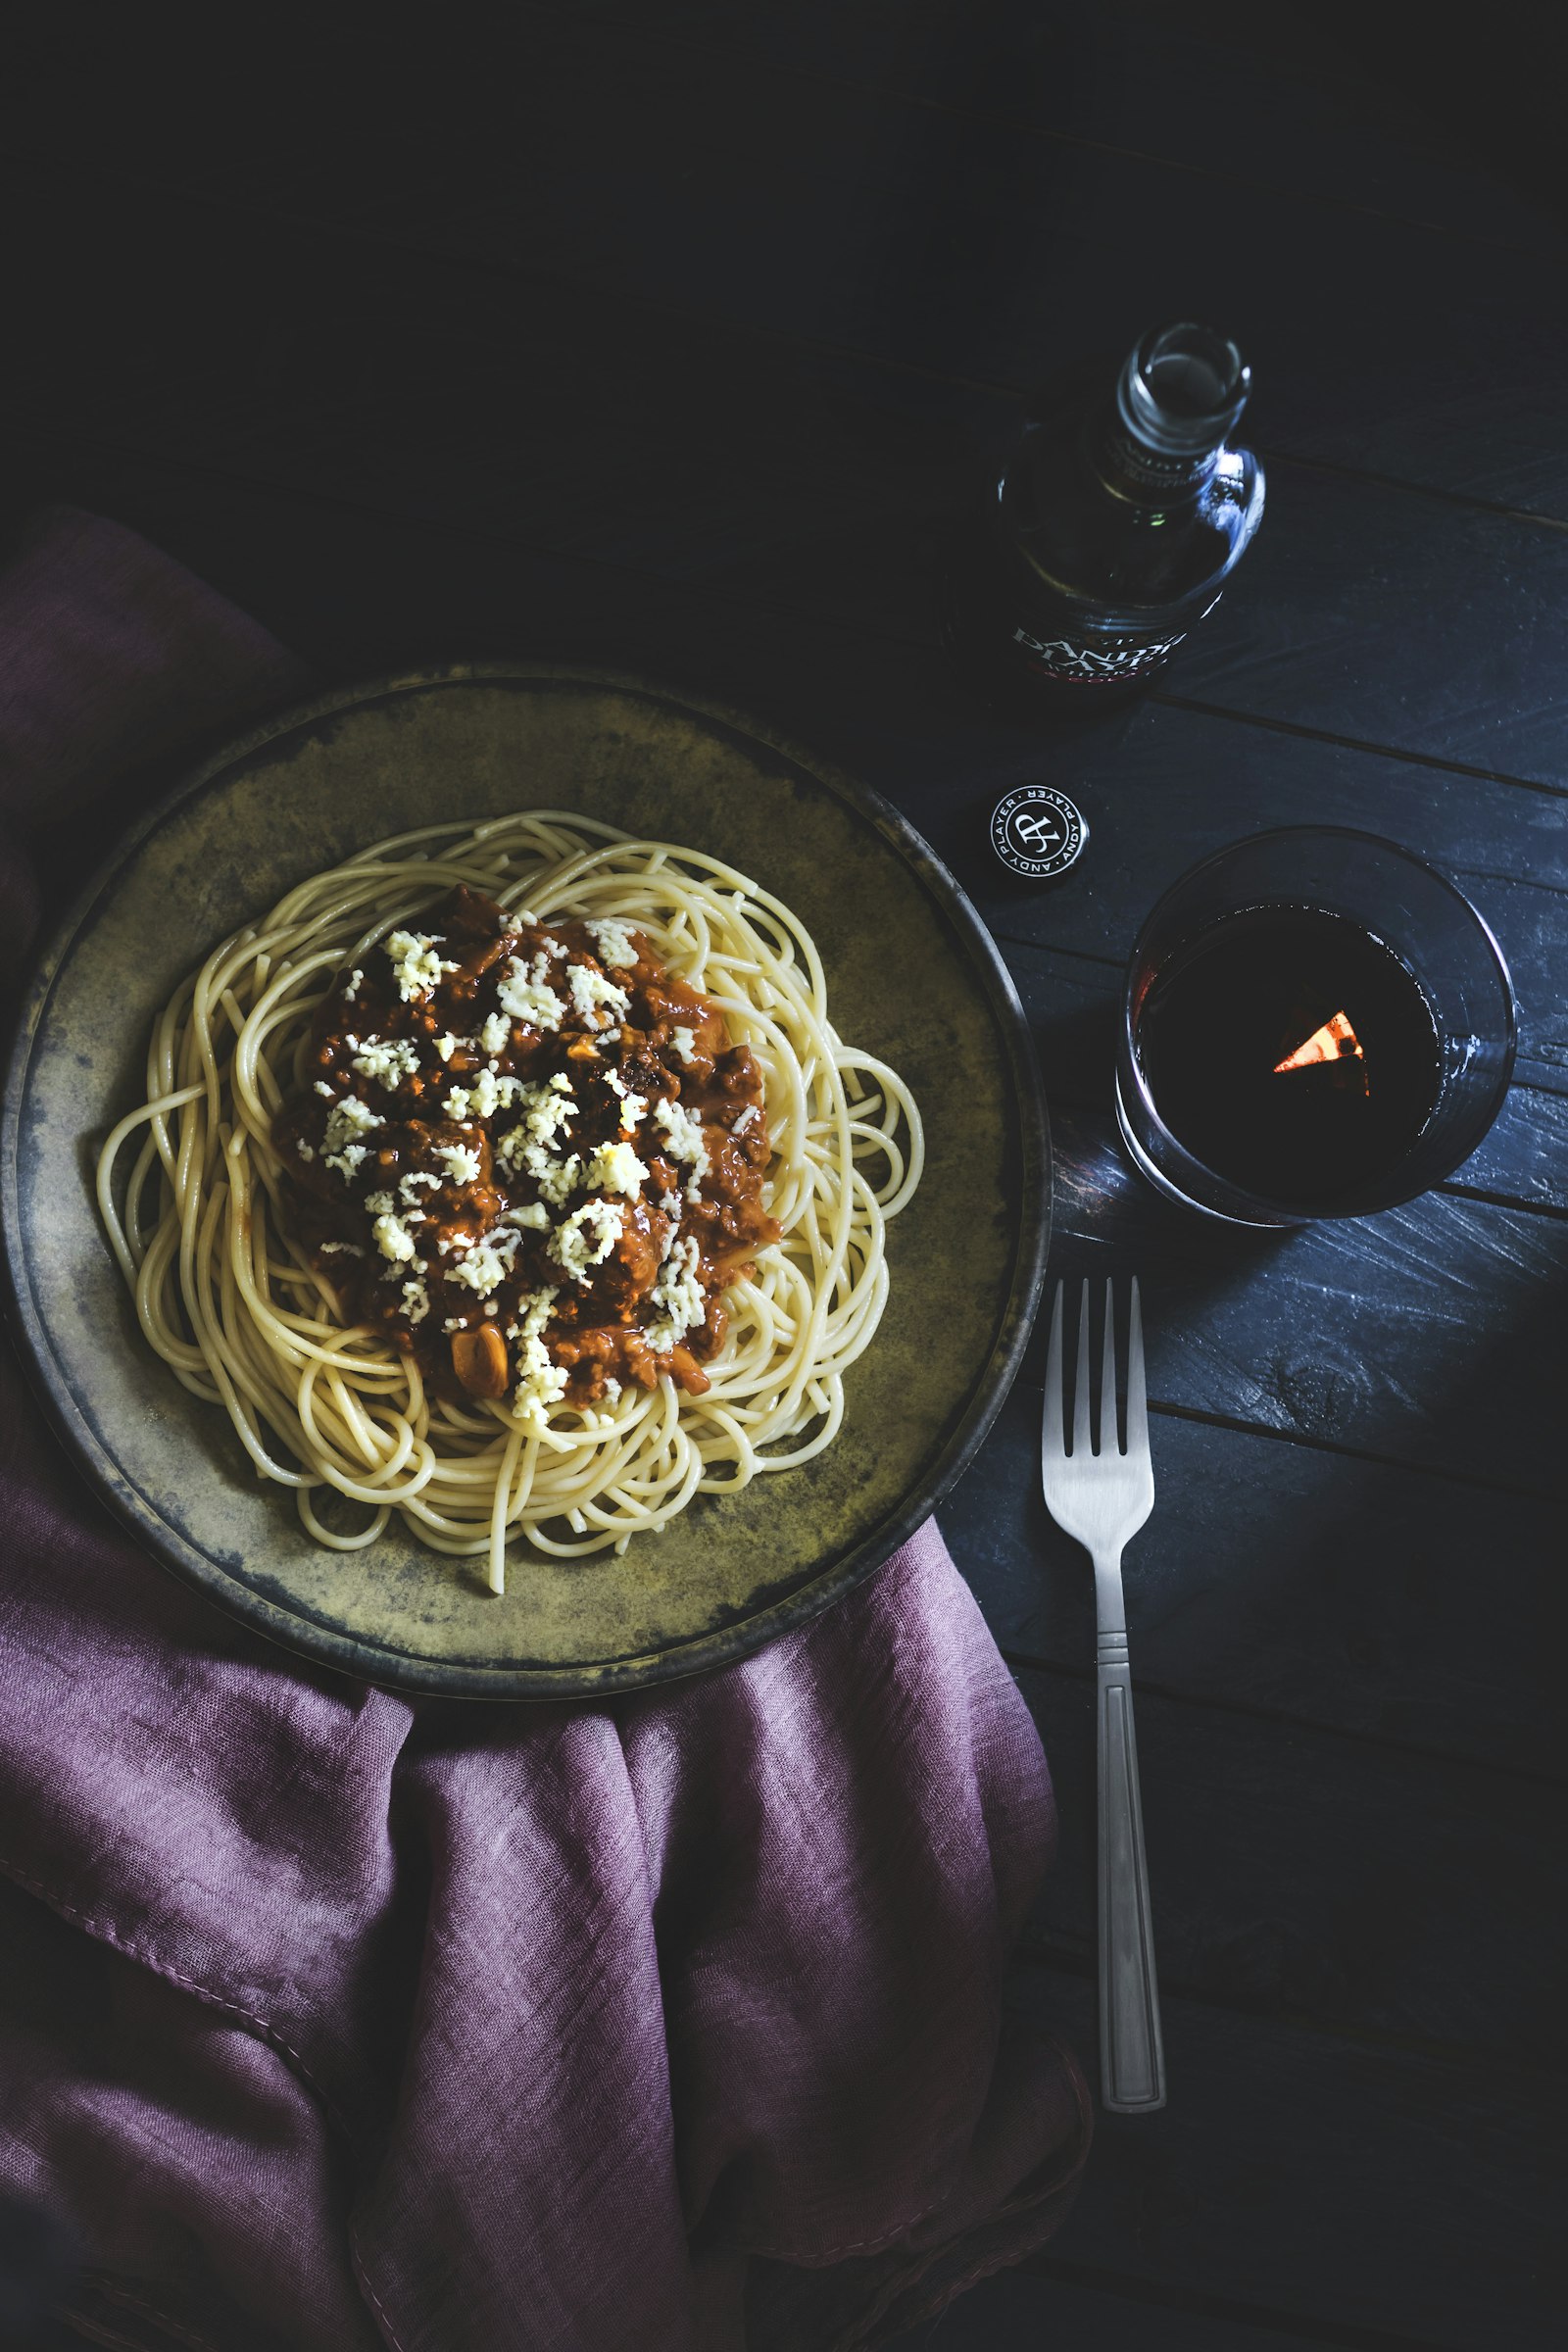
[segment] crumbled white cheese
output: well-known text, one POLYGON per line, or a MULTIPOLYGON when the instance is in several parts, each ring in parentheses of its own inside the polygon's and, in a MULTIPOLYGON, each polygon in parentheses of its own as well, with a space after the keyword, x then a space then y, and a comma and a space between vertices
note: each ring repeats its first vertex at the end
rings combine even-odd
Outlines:
POLYGON ((496 1148, 496 1159, 505 1167, 522 1162, 528 1146, 548 1148, 569 1123, 577 1108, 569 1080, 560 1072, 547 1081, 521 1088, 516 1099, 522 1115, 519 1125, 509 1133, 496 1148))
POLYGON ((330 1099, 334 1091, 332 1085, 324 1080, 318 1080, 315 1084, 315 1091, 320 1096, 330 1099))
POLYGON ((610 1069, 605 1072, 606 1082, 621 1102, 620 1123, 622 1128, 629 1132, 646 1116, 648 1107, 647 1100, 629 1088, 616 1070, 610 1069))
POLYGON ((344 1001, 353 1001, 364 978, 363 968, 356 967, 343 990, 344 1001))
POLYGON ((365 1254, 364 1250, 358 1245, 343 1241, 326 1241, 319 1246, 322 1254, 345 1253, 361 1256, 365 1254))
POLYGON ((586 1284, 593 1268, 610 1256, 622 1230, 624 1212, 619 1203, 594 1199, 572 1213, 553 1234, 549 1247, 550 1252, 575 1282, 586 1284))
POLYGON ((364 1081, 381 1084, 389 1091, 394 1091, 402 1080, 414 1074, 418 1065, 418 1053, 409 1041, 369 1039, 353 1057, 352 1067, 364 1081))
POLYGON ((347 1095, 334 1104, 328 1118, 323 1143, 324 1164, 339 1170, 347 1179, 367 1155, 368 1147, 358 1139, 384 1125, 383 1119, 356 1098, 347 1095))
POLYGON ((416 1255, 416 1245, 403 1220, 396 1213, 382 1213, 375 1216, 372 1233, 377 1247, 383 1256, 394 1262, 410 1262, 416 1255))
POLYGON ((648 1175, 648 1168, 628 1142, 618 1141, 599 1146, 589 1158, 583 1177, 584 1186, 591 1191, 605 1191, 635 1197, 648 1175))
POLYGON ((612 1403, 622 1394, 622 1383, 616 1378, 611 1376, 606 1379, 604 1391, 604 1400, 612 1403))
POLYGON ((574 1011, 585 1018, 599 1006, 608 1005, 622 1016, 630 1010, 630 1000, 627 992, 618 987, 604 974, 585 965, 574 963, 568 966, 566 977, 574 1011))
MULTIPOLYGON (((560 998, 537 977, 532 977, 520 959, 514 956, 509 962, 498 989, 498 1000, 503 1012, 542 1030, 559 1030, 564 1010, 560 998)), ((535 963, 535 973, 540 972, 541 964, 535 963)))
POLYGON ((439 1189, 442 1180, 437 1174, 425 1171, 412 1171, 399 1179, 399 1197, 408 1208, 418 1206, 421 1189, 439 1189))
POLYGON ((433 1154, 446 1168, 450 1181, 460 1186, 478 1183, 481 1164, 479 1152, 466 1144, 446 1146, 435 1146, 433 1154))
POLYGON ((744 1132, 759 1116, 758 1107, 754 1104, 748 1104, 733 1121, 732 1133, 738 1135, 744 1132))
POLYGON ((697 1274, 699 1251, 695 1238, 676 1244, 655 1286, 651 1303, 658 1312, 657 1319, 648 1326, 647 1338, 656 1352, 666 1353, 693 1328, 705 1322, 707 1309, 705 1298, 697 1274))
POLYGON ((301 1159, 307 1162, 313 1161, 316 1155, 315 1148, 302 1140, 297 1140, 295 1146, 296 1152, 301 1159))
POLYGON ((511 1021, 503 1012, 495 1012, 487 1016, 478 1033, 478 1044, 486 1055, 498 1055, 511 1041, 511 1021))
POLYGON ((434 1041, 436 1052, 443 1062, 450 1062, 454 1052, 461 1048, 470 1048, 473 1041, 463 1039, 449 1031, 434 1041))
POLYGON ((681 1026, 673 1028, 670 1035, 670 1045, 683 1062, 690 1063, 693 1059, 695 1052, 695 1033, 693 1029, 681 1026))
POLYGON ((548 1230, 550 1223, 548 1211, 543 1202, 536 1202, 509 1209, 504 1215, 501 1222, 514 1224, 521 1228, 532 1230, 548 1230))
POLYGON ((612 917, 588 921, 585 927, 594 942, 597 954, 607 967, 616 969, 634 967, 638 959, 630 928, 622 921, 612 917))
POLYGON ((563 1159, 554 1157, 538 1145, 528 1145, 522 1154, 524 1169, 538 1184, 545 1199, 556 1206, 562 1207, 580 1182, 582 1164, 578 1154, 572 1153, 563 1159))
POLYGON ((496 1290, 511 1268, 520 1238, 514 1230, 484 1237, 461 1256, 457 1263, 448 1269, 448 1280, 465 1285, 483 1298, 496 1290))
POLYGON ((516 1078, 500 1076, 490 1067, 481 1070, 468 1088, 455 1088, 449 1091, 446 1100, 447 1116, 457 1121, 492 1118, 498 1108, 508 1107, 524 1095, 523 1083, 516 1078))
POLYGON ((390 1191, 381 1191, 366 1196, 365 1207, 372 1214, 394 1213, 396 1206, 394 1197, 390 1191))
POLYGON ((426 1286, 422 1277, 416 1277, 403 1285, 402 1296, 405 1313, 411 1325, 417 1323, 425 1318, 429 1310, 429 1301, 426 1286))
POLYGON ((496 1148, 497 1163, 505 1169, 521 1170, 533 1177, 547 1200, 557 1206, 563 1205, 580 1179, 581 1162, 577 1153, 560 1157, 550 1150, 577 1108, 568 1078, 559 1072, 549 1080, 517 1089, 517 1101, 523 1114, 519 1125, 508 1133, 496 1148))
POLYGON ((688 1200, 696 1200, 699 1197, 700 1180, 710 1168, 710 1156, 702 1136, 701 1125, 680 1102, 660 1102, 654 1105, 654 1120, 664 1136, 670 1155, 690 1167, 692 1172, 685 1188, 688 1200))
POLYGON ((427 994, 436 987, 442 975, 458 971, 459 963, 440 957, 436 951, 439 941, 431 936, 400 930, 389 935, 384 942, 401 998, 408 1003, 427 994))
POLYGON ((519 1376, 514 1396, 518 1415, 526 1427, 542 1432, 547 1425, 549 1407, 564 1398, 567 1384, 566 1372, 553 1364, 541 1336, 557 1292, 548 1287, 532 1296, 522 1325, 510 1327, 508 1336, 517 1342, 519 1376))

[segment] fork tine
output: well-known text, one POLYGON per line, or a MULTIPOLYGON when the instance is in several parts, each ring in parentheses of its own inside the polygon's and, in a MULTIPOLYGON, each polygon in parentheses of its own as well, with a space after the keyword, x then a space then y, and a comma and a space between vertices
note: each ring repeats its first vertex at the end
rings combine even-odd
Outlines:
POLYGON ((1145 1360, 1139 1284, 1134 1276, 1131 1286, 1130 1336, 1127 1389, 1127 1450, 1129 1455, 1140 1454, 1147 1458, 1149 1451, 1145 1360))
POLYGON ((1057 1280, 1050 1336, 1045 1380, 1045 1396, 1042 1439, 1043 1456, 1048 1459, 1064 1457, 1062 1354, 1063 1283, 1057 1280))
POLYGON ((1114 1293, 1112 1279, 1106 1278, 1105 1289, 1100 1438, 1100 1449, 1102 1454, 1120 1452, 1116 1408, 1116 1368, 1114 1293))
POLYGON ((1080 1286, 1080 1307, 1073 1430, 1073 1454, 1075 1459, 1088 1457, 1092 1454, 1090 1409, 1091 1379, 1090 1362, 1090 1318, 1089 1286, 1086 1279, 1080 1286))

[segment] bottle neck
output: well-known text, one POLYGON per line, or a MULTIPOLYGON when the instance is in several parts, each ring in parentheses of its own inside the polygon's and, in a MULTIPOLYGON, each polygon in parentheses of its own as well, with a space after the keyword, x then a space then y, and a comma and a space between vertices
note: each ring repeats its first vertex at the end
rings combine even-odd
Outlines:
POLYGON ((1224 447, 1223 435, 1205 450, 1177 452, 1155 449, 1129 430, 1113 406, 1101 416, 1089 436, 1087 455, 1094 472, 1106 491, 1134 507, 1152 511, 1169 510, 1195 504, 1200 491, 1213 475, 1224 447))
POLYGON ((1130 353, 1119 373, 1113 395, 1091 433, 1090 460, 1105 489, 1144 510, 1191 505, 1213 473, 1249 396, 1250 375, 1233 342, 1190 321, 1151 330, 1130 353))

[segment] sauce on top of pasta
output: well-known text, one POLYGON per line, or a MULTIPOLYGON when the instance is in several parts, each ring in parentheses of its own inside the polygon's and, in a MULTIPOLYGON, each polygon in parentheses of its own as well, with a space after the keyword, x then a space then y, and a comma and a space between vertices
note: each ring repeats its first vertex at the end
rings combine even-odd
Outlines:
POLYGON ((781 1231, 761 1203, 770 1152, 760 1068, 748 1048, 733 1046, 718 1008, 662 965, 642 933, 621 918, 534 922, 463 886, 387 939, 326 995, 315 1015, 301 1091, 283 1104, 274 1123, 292 1230, 353 1318, 384 1328, 443 1396, 511 1399, 528 1424, 541 1428, 553 1403, 585 1408, 613 1399, 627 1381, 652 1389, 662 1371, 695 1396, 726 1330, 722 1294, 781 1231))

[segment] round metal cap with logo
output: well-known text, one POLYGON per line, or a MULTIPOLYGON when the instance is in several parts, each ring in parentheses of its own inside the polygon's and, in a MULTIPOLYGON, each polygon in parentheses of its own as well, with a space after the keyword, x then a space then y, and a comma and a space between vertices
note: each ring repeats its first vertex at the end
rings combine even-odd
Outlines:
POLYGON ((1061 791, 1032 783, 1013 788, 998 804, 991 818, 990 833, 994 850, 1010 872, 1026 881, 1045 882, 1056 880, 1076 862, 1088 839, 1088 824, 1077 808, 1061 791))

